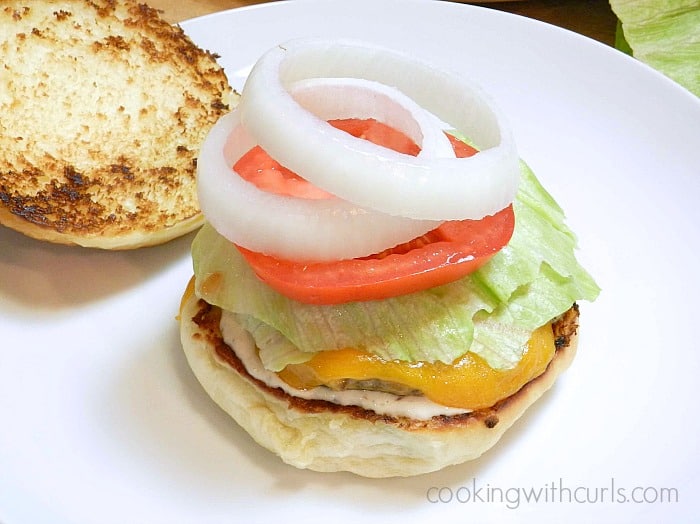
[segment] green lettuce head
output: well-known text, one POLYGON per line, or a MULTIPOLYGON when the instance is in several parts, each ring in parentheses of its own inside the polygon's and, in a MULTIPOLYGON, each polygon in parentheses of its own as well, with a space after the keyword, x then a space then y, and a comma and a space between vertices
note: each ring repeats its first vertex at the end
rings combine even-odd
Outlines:
POLYGON ((610 0, 610 5, 620 21, 616 41, 616 47, 630 54, 666 75, 696 95, 700 97, 700 0, 610 0))

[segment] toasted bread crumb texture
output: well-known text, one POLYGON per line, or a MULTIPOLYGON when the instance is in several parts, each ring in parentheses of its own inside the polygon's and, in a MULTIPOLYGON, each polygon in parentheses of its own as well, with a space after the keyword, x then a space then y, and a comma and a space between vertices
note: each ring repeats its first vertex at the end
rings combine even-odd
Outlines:
POLYGON ((195 183, 196 161, 199 145, 214 122, 227 110, 232 95, 224 72, 210 52, 199 49, 180 29, 162 20, 156 10, 134 1, 92 0, 64 1, 28 0, 1 2, 0 13, 0 222, 37 237, 80 244, 79 237, 101 237, 138 236, 139 241, 185 222, 197 226, 199 212, 195 183))

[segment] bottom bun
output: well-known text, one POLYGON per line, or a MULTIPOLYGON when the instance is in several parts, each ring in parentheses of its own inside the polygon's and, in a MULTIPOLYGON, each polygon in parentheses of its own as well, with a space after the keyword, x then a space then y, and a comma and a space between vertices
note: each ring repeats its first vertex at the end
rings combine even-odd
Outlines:
POLYGON ((491 408, 453 416, 437 416, 427 420, 386 416, 354 406, 343 406, 320 400, 306 400, 291 396, 279 389, 271 388, 249 375, 232 349, 223 341, 219 327, 221 310, 196 297, 195 293, 187 292, 183 298, 180 314, 181 340, 189 365, 209 396, 262 446, 275 453, 285 462, 296 467, 324 472, 347 471, 363 476, 374 478, 418 475, 477 458, 494 445, 504 433, 555 381, 558 375, 570 365, 576 352, 578 309, 575 305, 553 324, 557 342, 557 352, 544 373, 531 381, 513 395, 501 401, 491 408))

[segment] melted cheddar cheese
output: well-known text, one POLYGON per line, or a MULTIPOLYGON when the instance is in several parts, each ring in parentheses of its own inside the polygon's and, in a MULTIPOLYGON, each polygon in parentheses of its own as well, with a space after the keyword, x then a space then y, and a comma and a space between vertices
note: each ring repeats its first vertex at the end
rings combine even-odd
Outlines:
MULTIPOLYGON (((537 329, 530 339, 522 359, 515 367, 507 370, 493 370, 483 359, 469 352, 451 364, 389 360, 355 349, 345 349, 321 352, 305 363, 288 365, 276 375, 290 386, 301 391, 324 385, 331 385, 347 379, 358 381, 382 381, 421 392, 428 399, 443 406, 473 410, 491 407, 497 402, 515 393, 522 387, 545 371, 555 352, 555 343, 551 325, 547 324, 537 329)), ((182 299, 181 308, 194 292, 194 278, 189 283, 182 299)))
POLYGON ((354 349, 345 349, 321 352, 305 363, 289 365, 279 373, 279 377, 289 385, 298 389, 307 389, 323 385, 331 386, 343 380, 366 381, 377 380, 419 391, 426 397, 440 405, 475 410, 492 406, 497 402, 515 393, 528 382, 543 373, 555 354, 554 336, 550 324, 536 330, 530 339, 523 357, 515 367, 507 370, 493 370, 483 359, 469 352, 451 364, 420 362, 410 362, 395 360, 388 361, 363 351, 354 349))

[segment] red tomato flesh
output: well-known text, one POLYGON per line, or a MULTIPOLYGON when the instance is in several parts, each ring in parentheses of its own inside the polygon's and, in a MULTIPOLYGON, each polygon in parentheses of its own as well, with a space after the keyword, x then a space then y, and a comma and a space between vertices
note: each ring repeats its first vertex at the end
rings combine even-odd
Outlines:
MULTIPOLYGON (((260 279, 285 296, 301 302, 313 304, 336 304, 354 301, 384 299, 427 289, 454 281, 478 269, 509 242, 514 228, 514 213, 511 205, 493 215, 477 220, 448 221, 432 231, 409 242, 367 257, 329 262, 303 262, 286 260, 237 247, 260 279)), ((239 175, 269 191, 305 198, 328 198, 329 195, 277 163, 258 147, 243 156, 234 167, 239 175)), ((332 125, 353 135, 406 154, 416 155, 420 150, 414 142, 402 133, 374 120, 345 119, 330 121, 332 125)), ((458 157, 466 157, 478 153, 475 149, 461 141, 448 135, 458 157)))
POLYGON ((241 157, 234 167, 239 176, 252 183, 260 189, 277 194, 310 199, 322 199, 331 198, 332 195, 312 184, 280 164, 272 158, 259 146, 255 146, 241 157))

